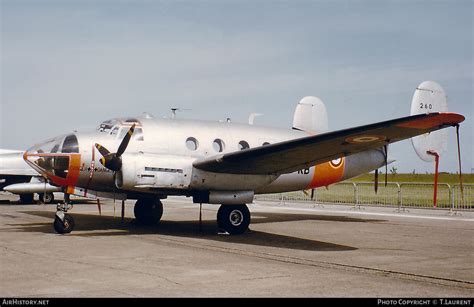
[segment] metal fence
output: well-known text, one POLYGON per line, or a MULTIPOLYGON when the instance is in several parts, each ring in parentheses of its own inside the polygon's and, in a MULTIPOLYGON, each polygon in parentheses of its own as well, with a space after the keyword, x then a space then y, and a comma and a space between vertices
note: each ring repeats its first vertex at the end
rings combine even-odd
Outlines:
MULTIPOLYGON (((434 208, 433 199, 433 194, 434 184, 428 183, 388 182, 386 187, 383 183, 379 185, 377 194, 374 192, 374 182, 343 182, 324 188, 318 188, 308 192, 299 191, 284 193, 256 195, 256 200, 277 201, 284 203, 287 201, 298 201, 311 202, 315 204, 341 204, 385 206, 397 207, 401 209, 408 208, 434 208)), ((463 185, 463 194, 460 185, 438 184, 437 201, 436 209, 447 209, 455 211, 462 210, 474 211, 474 184, 469 184, 463 185)))

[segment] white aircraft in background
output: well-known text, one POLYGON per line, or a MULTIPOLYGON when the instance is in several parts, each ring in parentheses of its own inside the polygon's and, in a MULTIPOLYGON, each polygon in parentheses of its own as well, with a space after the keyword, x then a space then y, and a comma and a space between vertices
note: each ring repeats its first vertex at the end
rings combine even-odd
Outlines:
MULTIPOLYGON (((464 119, 463 115, 447 112, 446 94, 436 82, 425 81, 416 89, 412 104, 411 116, 332 132, 327 132, 327 116, 324 104, 317 97, 305 97, 298 104, 294 113, 292 129, 270 128, 247 124, 177 119, 156 119, 148 114, 138 117, 118 118, 104 121, 94 131, 75 133, 56 137, 34 146, 24 152, 10 154, 22 157, 29 166, 28 176, 42 175, 43 181, 12 184, 4 187, 5 190, 20 194, 42 193, 60 191, 65 192, 65 202, 58 205, 54 225, 55 230, 59 233, 67 233, 73 230, 74 220, 71 215, 66 213, 70 208, 67 198, 70 194, 94 198, 137 199, 134 210, 136 220, 147 224, 160 222, 163 211, 161 200, 170 195, 181 195, 193 198, 194 203, 221 204, 216 217, 219 227, 231 234, 241 234, 247 230, 252 218, 246 204, 253 202, 255 194, 272 193, 311 189, 332 184, 379 168, 387 164, 387 148, 388 144, 421 135, 413 144, 421 156, 428 151, 440 153, 446 145, 446 136, 431 132, 448 127, 458 126, 464 119)), ((6 170, 11 165, 3 158, 2 167, 6 170)), ((0 170, 0 174, 8 173, 13 176, 15 171, 6 172, 0 170)), ((17 175, 26 175, 18 170, 17 175)))

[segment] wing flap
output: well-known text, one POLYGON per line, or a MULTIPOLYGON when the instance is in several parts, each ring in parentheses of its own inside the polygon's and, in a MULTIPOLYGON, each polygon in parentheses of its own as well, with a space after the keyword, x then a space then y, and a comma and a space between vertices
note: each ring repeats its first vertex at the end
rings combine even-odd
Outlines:
POLYGON ((382 122, 301 138, 215 156, 194 162, 193 166, 202 170, 221 173, 248 174, 276 174, 289 173, 337 158, 376 148, 416 136, 448 127, 457 125, 465 119, 462 115, 455 113, 430 113, 410 116, 382 122))

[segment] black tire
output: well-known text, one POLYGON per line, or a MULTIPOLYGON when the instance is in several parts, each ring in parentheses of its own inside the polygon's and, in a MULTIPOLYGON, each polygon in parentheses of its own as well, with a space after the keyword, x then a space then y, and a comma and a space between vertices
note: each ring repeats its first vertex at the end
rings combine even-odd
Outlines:
POLYGON ((47 193, 40 193, 39 196, 40 201, 45 204, 51 204, 54 200, 54 194, 49 192, 47 193))
POLYGON ((228 232, 229 234, 234 235, 242 234, 247 231, 250 224, 251 219, 251 215, 249 209, 245 204, 242 205, 221 205, 218 211, 217 216, 218 227, 228 232))
POLYGON ((136 220, 139 224, 148 225, 157 224, 161 219, 163 212, 163 207, 161 201, 158 199, 147 198, 143 198, 136 201, 134 208, 134 213, 136 220))
POLYGON ((34 198, 34 194, 32 193, 28 194, 20 194, 20 202, 24 204, 29 204, 33 203, 34 198))
POLYGON ((54 226, 54 230, 59 234, 63 234, 70 233, 74 228, 75 224, 74 220, 72 216, 68 214, 65 214, 64 219, 62 222, 60 218, 56 216, 55 219, 53 226, 54 226))

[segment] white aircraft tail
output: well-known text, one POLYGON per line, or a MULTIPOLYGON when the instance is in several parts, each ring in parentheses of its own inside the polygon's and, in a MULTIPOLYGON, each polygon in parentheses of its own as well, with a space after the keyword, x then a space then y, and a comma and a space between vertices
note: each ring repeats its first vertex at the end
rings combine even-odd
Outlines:
POLYGON ((328 131, 328 120, 326 108, 324 103, 319 98, 312 96, 307 96, 300 100, 296 107, 294 114, 293 121, 293 129, 307 131, 313 133, 320 133, 328 131))
MULTIPOLYGON (((412 101, 410 114, 412 115, 436 112, 448 112, 447 98, 443 89, 439 84, 433 81, 423 81, 416 89, 412 101)), ((429 154, 428 152, 435 153, 439 155, 446 151, 447 145, 447 129, 443 129, 438 131, 418 136, 411 139, 414 148, 418 156, 423 160, 429 162, 435 161, 435 157, 433 154, 429 154)))

